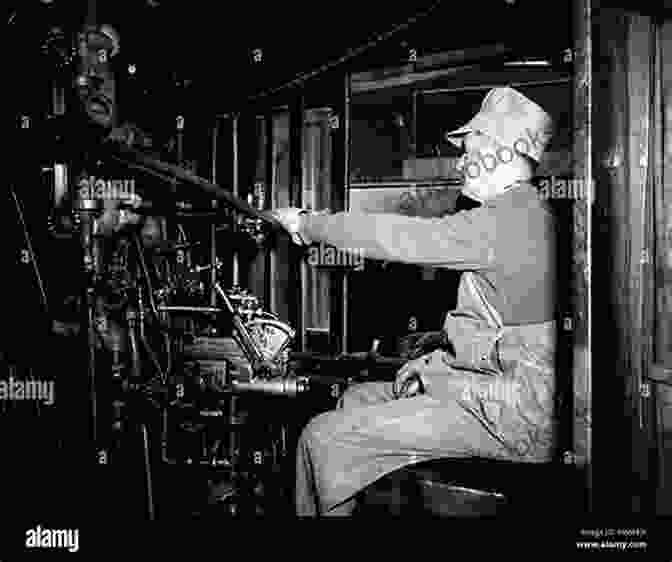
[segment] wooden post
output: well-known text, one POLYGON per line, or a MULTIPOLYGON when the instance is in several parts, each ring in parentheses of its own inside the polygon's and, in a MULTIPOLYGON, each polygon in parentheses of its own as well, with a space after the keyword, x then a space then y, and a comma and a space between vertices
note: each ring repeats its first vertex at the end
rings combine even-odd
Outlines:
MULTIPOLYGON (((622 10, 602 8, 596 16, 593 53, 594 57, 595 80, 599 85, 593 105, 595 172, 595 224, 594 282, 599 288, 593 302, 596 318, 600 318, 601 337, 593 345, 593 357, 600 370, 595 381, 600 406, 596 408, 595 432, 599 435, 595 442, 592 472, 606 475, 610 466, 615 470, 625 470, 622 466, 623 456, 630 454, 630 444, 623 406, 626 374, 631 361, 628 351, 632 334, 631 303, 633 299, 628 269, 630 235, 629 216, 629 201, 630 169, 627 163, 629 151, 629 119, 627 67, 627 16, 622 10), (614 449, 612 440, 625 439, 620 450, 614 449)), ((609 492, 603 478, 595 478, 590 491, 595 503, 601 506, 606 502, 609 492)), ((612 503, 625 497, 623 493, 616 495, 612 503)))
MULTIPOLYGON (((657 296, 658 294, 656 332, 658 337, 657 346, 656 361, 668 367, 672 366, 672 308, 672 20, 668 20, 661 26, 661 38, 662 101, 662 116, 664 137, 662 139, 662 185, 657 197, 656 206, 657 247, 656 266, 657 296)), ((666 432, 672 433, 672 393, 668 391, 669 398, 662 402, 669 405, 663 411, 663 427, 666 432)))
POLYGON ((658 237, 657 241, 658 253, 656 257, 657 305, 656 314, 657 318, 656 331, 658 338, 656 344, 656 360, 659 364, 660 379, 668 384, 657 384, 657 399, 659 407, 659 423, 658 448, 660 452, 658 466, 659 484, 657 492, 658 501, 656 515, 672 515, 672 342, 672 266, 672 19, 664 23, 661 30, 662 104, 662 114, 664 138, 662 140, 662 188, 658 195, 656 208, 658 237))
MULTIPOLYGON (((348 211, 348 194, 350 174, 350 112, 351 76, 348 72, 342 78, 342 95, 336 111, 339 121, 339 127, 334 130, 333 155, 333 188, 331 194, 331 208, 333 212, 348 211)), ((349 347, 348 328, 349 311, 348 300, 348 272, 344 269, 331 272, 330 345, 332 353, 347 352, 349 347)))
MULTIPOLYGON (((218 277, 218 273, 215 265, 218 258, 217 245, 217 224, 210 224, 209 233, 210 264, 212 267, 210 274, 210 284, 211 288, 210 297, 210 306, 215 307, 217 303, 217 296, 214 287, 218 277)), ((220 129, 221 121, 219 117, 215 117, 212 130, 211 145, 211 181, 216 185, 218 180, 218 142, 220 135, 220 129)), ((214 200, 210 203, 215 211, 218 206, 218 201, 214 200)))
POLYGON ((593 184, 592 179, 592 65, 592 0, 574 0, 574 77, 575 83, 574 106, 574 176, 586 182, 586 198, 574 201, 573 220, 573 317, 570 322, 573 333, 574 443, 573 458, 578 466, 587 470, 588 508, 592 510, 592 465, 592 424, 591 321, 591 221, 593 184))
POLYGON ((670 312, 664 305, 665 277, 661 259, 661 230, 665 222, 664 204, 665 184, 661 176, 663 150, 661 101, 666 87, 657 80, 665 64, 657 47, 655 22, 648 16, 618 8, 602 8, 595 23, 595 83, 599 85, 599 97, 594 100, 594 144, 596 189, 595 260, 595 283, 599 287, 593 309, 600 320, 600 341, 593 347, 598 376, 595 386, 599 402, 595 410, 594 472, 601 477, 594 479, 603 510, 653 514, 655 507, 656 460, 655 455, 657 415, 654 401, 655 391, 649 381, 654 360, 662 362, 669 342, 660 337, 670 312), (607 473, 620 482, 617 493, 605 478, 607 473), (654 256, 654 222, 658 227, 658 255, 654 256), (654 347, 656 314, 658 318, 658 346, 654 347))
MULTIPOLYGON (((304 148, 303 144, 305 113, 305 90, 297 92, 290 106, 289 127, 289 164, 290 170, 289 197, 290 207, 301 207, 303 203, 302 199, 303 191, 303 158, 304 148)), ((301 291, 301 265, 304 248, 289 244, 289 265, 287 269, 288 284, 287 299, 287 307, 289 314, 288 320, 299 335, 304 333, 301 305, 302 298, 301 291)), ((302 348, 302 338, 298 337, 297 342, 302 348)))
MULTIPOLYGON (((240 164, 239 145, 239 128, 240 116, 237 114, 232 116, 231 138, 232 148, 232 168, 231 172, 232 190, 233 194, 238 197, 240 196, 240 177, 239 168, 240 164)), ((234 286, 240 285, 240 256, 238 251, 234 249, 232 253, 232 276, 231 281, 234 286)))

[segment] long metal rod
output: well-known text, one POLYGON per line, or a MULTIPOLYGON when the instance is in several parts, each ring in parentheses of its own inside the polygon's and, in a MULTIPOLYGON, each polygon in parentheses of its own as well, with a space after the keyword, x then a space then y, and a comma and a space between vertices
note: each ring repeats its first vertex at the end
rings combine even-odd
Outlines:
POLYGON ((208 314, 217 313, 221 313, 223 310, 217 307, 201 307, 179 306, 158 306, 157 309, 160 312, 180 312, 201 313, 208 314))
MULTIPOLYGON (((587 313, 586 324, 587 335, 586 388, 587 398, 589 402, 592 416, 592 281, 592 206, 594 199, 594 190, 592 152, 592 80, 593 76, 592 61, 592 34, 593 12, 591 0, 585 0, 585 23, 586 33, 585 42, 586 52, 585 56, 586 96, 586 152, 585 175, 588 179, 586 188, 587 192, 586 204, 586 265, 587 269, 586 280, 586 309, 587 313)), ((592 487, 592 425, 588 425, 587 431, 588 471, 589 481, 592 487)))
MULTIPOLYGON (((304 195, 305 184, 304 177, 304 155, 307 147, 304 134, 304 122, 306 118, 306 102, 303 91, 299 91, 296 96, 291 106, 289 118, 289 132, 290 152, 289 156, 290 180, 289 200, 291 206, 298 207, 305 206, 304 195)), ((303 294, 306 289, 303 285, 308 282, 307 271, 303 265, 304 261, 293 248, 290 252, 290 279, 294 280, 296 287, 291 287, 289 294, 291 298, 291 307, 289 313, 290 321, 295 323, 299 337, 299 342, 303 343, 305 330, 303 311, 303 294)))
POLYGON ((412 153, 415 158, 418 153, 418 128, 417 124, 418 106, 418 98, 421 91, 414 89, 412 92, 412 114, 411 118, 412 122, 412 146, 413 148, 412 153))
MULTIPOLYGON (((273 114, 267 113, 264 117, 264 159, 266 162, 266 177, 263 179, 265 184, 262 204, 259 205, 259 211, 273 209, 273 201, 275 197, 275 186, 273 183, 275 164, 273 156, 273 114)), ((277 254, 277 250, 274 246, 273 248, 264 248, 265 257, 264 278, 264 290, 268 298, 267 302, 271 312, 277 312, 277 287, 275 270, 277 254)))
POLYGON ((644 421, 645 399, 642 389, 652 357, 650 351, 652 332, 649 325, 654 319, 650 313, 651 279, 649 274, 650 262, 654 259, 651 252, 650 225, 651 192, 655 172, 652 165, 655 161, 656 156, 655 141, 656 118, 655 95, 655 79, 657 58, 656 47, 656 28, 655 24, 650 32, 652 34, 649 57, 648 75, 649 87, 645 118, 646 128, 644 133, 646 137, 645 165, 640 192, 641 211, 640 218, 640 231, 641 249, 638 272, 639 279, 638 306, 639 322, 637 328, 641 336, 639 347, 639 356, 641 363, 636 371, 637 375, 636 392, 638 397, 637 406, 639 426, 640 430, 644 430, 644 421))
MULTIPOLYGON (((642 242, 648 257, 640 288, 642 294, 642 333, 645 338, 642 348, 642 377, 644 384, 649 384, 650 378, 658 352, 656 338, 656 303, 657 299, 656 274, 656 211, 658 190, 662 187, 662 147, 659 123, 663 123, 662 86, 662 64, 661 25, 654 19, 651 24, 651 47, 649 73, 650 92, 649 90, 648 156, 646 180, 646 204, 642 208, 644 237, 642 242)), ((646 427, 646 433, 649 440, 649 479, 653 481, 651 493, 646 495, 650 502, 650 508, 655 514, 658 492, 663 489, 663 472, 660 461, 663 443, 660 420, 662 406, 658 404, 660 388, 655 386, 649 394, 648 404, 640 403, 640 428, 646 427)), ((641 392, 641 400, 646 401, 645 394, 641 392)))
POLYGON ((273 96, 279 92, 299 86, 308 80, 313 79, 326 72, 334 69, 356 58, 361 56, 382 42, 389 40, 395 35, 415 25, 418 21, 427 17, 438 9, 444 2, 444 0, 437 0, 427 9, 413 16, 405 22, 396 26, 387 32, 379 34, 365 44, 357 48, 350 49, 348 53, 336 59, 324 64, 319 68, 311 72, 304 73, 287 83, 275 88, 260 93, 248 99, 249 102, 255 102, 273 96))
MULTIPOLYGON (((210 274, 210 305, 215 308, 217 296, 214 285, 217 280, 217 270, 216 266, 217 260, 217 224, 210 224, 210 263, 211 267, 210 274)), ((220 126, 220 121, 217 117, 213 126, 212 139, 212 159, 211 180, 213 184, 217 184, 218 179, 217 175, 218 141, 220 126)), ((217 209, 218 203, 215 199, 212 202, 213 211, 217 209)))
MULTIPOLYGON (((344 78, 344 140, 344 164, 343 168, 344 204, 344 210, 349 210, 350 200, 349 190, 350 186, 351 127, 351 85, 352 80, 351 76, 348 72, 344 78)), ((348 352, 349 329, 348 323, 350 314, 349 311, 349 282, 348 271, 343 272, 343 298, 342 319, 341 323, 342 327, 342 335, 341 350, 344 354, 348 352)))
POLYGON ((591 323, 592 311, 591 284, 592 244, 591 230, 593 193, 592 166, 592 39, 593 12, 591 0, 573 0, 574 17, 575 56, 574 67, 574 124, 575 174, 587 183, 587 198, 575 202, 573 211, 574 235, 573 278, 575 289, 573 306, 576 323, 574 331, 572 359, 573 403, 572 412, 574 451, 575 462, 585 470, 586 498, 588 513, 594 510, 594 493, 592 451, 592 328, 591 323), (579 410, 578 398, 583 398, 586 407, 579 410))
MULTIPOLYGON (((233 175, 232 180, 233 184, 232 189, 234 196, 239 197, 240 192, 239 179, 239 147, 238 143, 239 131, 239 115, 235 114, 232 118, 232 146, 233 144, 232 167, 233 175)), ((234 249, 232 258, 233 260, 232 282, 234 286, 240 286, 240 258, 238 252, 234 249)))
MULTIPOLYGON (((439 88, 422 90, 418 91, 420 95, 447 93, 453 93, 471 91, 486 91, 501 86, 501 84, 491 84, 489 85, 468 86, 449 88, 439 88)), ((507 85, 516 88, 530 86, 535 86, 572 83, 572 77, 563 78, 531 81, 524 81, 507 83, 507 85)))
POLYGON ((373 182, 352 182, 349 186, 352 191, 359 188, 367 188, 367 191, 374 189, 401 188, 407 187, 422 188, 449 188, 453 187, 457 188, 463 186, 463 181, 456 178, 454 179, 448 178, 444 180, 430 181, 411 180, 395 181, 373 182))
POLYGON ((151 464, 151 460, 149 444, 149 439, 146 424, 143 423, 141 427, 143 442, 144 461, 145 467, 146 489, 147 501, 148 517, 150 521, 155 521, 155 515, 153 487, 151 464))
POLYGON ((144 154, 136 150, 121 146, 116 146, 116 155, 113 150, 110 156, 118 161, 132 165, 137 163, 149 169, 168 175, 178 180, 199 188, 201 195, 209 195, 216 199, 223 201, 238 211, 262 220, 280 229, 281 225, 270 213, 262 212, 230 192, 179 166, 162 161, 144 154))
POLYGON ((40 273, 35 252, 33 246, 28 228, 26 223, 21 205, 15 191, 14 186, 10 184, 10 190, 12 194, 22 228, 29 260, 36 278, 39 289, 43 307, 43 312, 47 315, 49 312, 49 308, 46 290, 40 273))

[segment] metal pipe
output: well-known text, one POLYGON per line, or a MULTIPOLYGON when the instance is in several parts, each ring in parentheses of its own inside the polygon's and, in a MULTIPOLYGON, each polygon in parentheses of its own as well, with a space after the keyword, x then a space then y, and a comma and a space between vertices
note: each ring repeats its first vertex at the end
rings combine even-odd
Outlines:
POLYGON ((289 357, 290 361, 308 361, 318 363, 340 363, 344 364, 349 363, 358 363, 367 366, 378 366, 401 367, 408 361, 402 358, 382 356, 366 352, 360 353, 348 353, 340 354, 335 356, 316 354, 308 352, 291 352, 289 357))
MULTIPOLYGON (((228 457, 232 464, 232 470, 235 476, 235 468, 237 465, 236 458, 237 460, 237 434, 235 430, 227 432, 229 433, 229 438, 228 457)), ((236 408, 238 399, 236 396, 231 396, 229 402, 230 406, 229 417, 229 423, 233 425, 236 420, 237 412, 236 408)))
MULTIPOLYGON (((292 103, 289 116, 289 141, 290 145, 289 162, 290 174, 289 197, 290 206, 299 207, 306 203, 303 200, 304 179, 303 175, 304 161, 304 136, 305 104, 304 91, 299 91, 292 103)), ((302 305, 303 297, 302 293, 303 277, 302 271, 303 267, 303 261, 292 247, 290 251, 290 267, 289 278, 294 282, 288 295, 290 299, 289 314, 289 319, 296 327, 300 334, 304 330, 302 305)))
MULTIPOLYGON (((274 145, 274 137, 273 114, 269 112, 265 117, 265 150, 266 174, 265 181, 264 206, 259 210, 274 209, 275 190, 274 179, 275 172, 274 145)), ((277 291, 275 281, 276 277, 277 248, 269 248, 265 250, 267 255, 266 262, 267 267, 264 268, 265 280, 265 292, 268 292, 268 297, 269 309, 273 312, 277 312, 277 291)))
MULTIPOLYGON (((419 95, 446 93, 453 93, 471 91, 487 91, 501 86, 501 84, 492 84, 490 85, 467 86, 448 88, 438 88, 422 90, 418 91, 419 95)), ((506 83, 511 87, 516 88, 530 86, 536 86, 558 84, 569 83, 573 82, 571 77, 566 78, 550 79, 546 80, 526 81, 506 83)))
POLYGON ((206 466, 218 468, 225 468, 229 469, 232 468, 232 464, 230 460, 226 459, 218 459, 210 460, 202 459, 195 463, 189 459, 186 462, 181 460, 173 459, 166 457, 162 459, 163 463, 170 465, 196 464, 202 466, 206 466))
POLYGON ((385 189, 393 187, 435 188, 440 188, 459 187, 463 185, 463 180, 447 178, 446 179, 431 181, 433 180, 418 180, 396 181, 374 182, 352 182, 349 189, 354 190, 359 188, 378 189, 385 189))
POLYGON ((573 446, 576 462, 581 466, 585 467, 588 511, 592 513, 594 500, 592 454, 592 381, 591 358, 592 341, 591 324, 592 308, 591 287, 592 244, 591 230, 593 190, 592 173, 592 37, 593 13, 591 0, 574 0, 574 85, 574 151, 577 159, 574 168, 576 176, 587 179, 587 198, 574 203, 574 223, 585 223, 585 229, 577 230, 574 236, 575 265, 580 266, 574 274, 575 293, 574 304, 576 323, 573 345, 573 382, 574 396, 583 394, 587 410, 579 414, 575 397, 573 411, 574 419, 573 446), (583 264, 579 262, 581 255, 585 256, 583 264))
POLYGON ((96 449, 98 444, 97 389, 96 347, 97 337, 95 326, 95 289, 97 270, 95 259, 95 252, 92 246, 96 244, 93 236, 94 220, 90 213, 84 212, 81 218, 81 238, 82 260, 85 279, 83 290, 84 314, 84 319, 86 330, 82 330, 82 334, 86 333, 87 359, 87 368, 89 388, 91 421, 91 435, 93 444, 96 449))
MULTIPOLYGON (((237 114, 232 117, 232 133, 233 155, 232 169, 233 167, 232 189, 234 196, 239 197, 240 195, 239 176, 239 148, 238 144, 239 128, 239 115, 237 114)), ((233 260, 232 283, 235 287, 240 285, 240 260, 238 252, 234 249, 233 254, 233 260)))
POLYGON ((417 119, 418 99, 419 91, 414 89, 412 93, 412 133, 413 137, 412 141, 413 151, 413 156, 416 157, 418 153, 418 134, 417 119))
POLYGON ((649 88, 646 105, 646 114, 644 118, 646 128, 644 132, 646 139, 643 159, 644 169, 642 181, 640 188, 640 240, 641 246, 638 271, 639 284, 638 299, 638 324, 635 328, 641 335, 638 351, 639 364, 636 369, 636 393, 638 397, 636 405, 640 430, 644 430, 644 404, 645 400, 642 390, 642 386, 651 361, 650 352, 651 340, 650 323, 653 319, 650 314, 650 279, 648 274, 649 264, 653 258, 650 246, 650 193, 653 176, 652 162, 656 157, 655 141, 655 110, 654 103, 655 95, 656 53, 655 49, 657 26, 653 25, 651 52, 649 53, 648 76, 649 88))
MULTIPOLYGON (((351 97, 352 79, 349 73, 345 75, 345 100, 343 125, 344 127, 344 176, 343 180, 344 192, 344 209, 349 211, 350 199, 349 193, 350 183, 350 167, 351 145, 351 97)), ((348 324, 349 316, 348 280, 349 282, 348 271, 343 271, 343 298, 342 319, 341 323, 342 327, 342 335, 341 350, 344 354, 348 352, 349 328, 348 324)))
POLYGON ((281 230, 281 226, 275 218, 269 213, 260 211, 237 196, 188 170, 176 165, 168 163, 146 155, 136 150, 118 144, 109 154, 111 158, 129 167, 142 168, 149 173, 155 173, 164 180, 172 182, 178 180, 190 184, 199 188, 203 194, 225 202, 237 211, 261 220, 281 230), (164 175, 169 175, 171 179, 167 179, 164 175), (126 159, 131 157, 133 161, 126 159))
POLYGON ((159 323, 160 319, 157 306, 154 297, 154 292, 148 268, 144 257, 144 253, 141 241, 139 235, 135 234, 133 237, 135 249, 136 250, 138 259, 147 288, 150 309, 154 318, 159 323))
MULTIPOLYGON (((210 265, 211 263, 210 278, 211 287, 210 296, 210 306, 216 307, 216 293, 214 286, 217 280, 217 270, 216 266, 217 260, 217 244, 216 239, 217 225, 214 223, 210 225, 210 265)), ((220 120, 215 118, 215 123, 213 127, 212 140, 212 160, 211 179, 213 184, 217 184, 217 177, 218 139, 220 127, 220 120)), ((217 200, 212 200, 213 211, 217 209, 218 204, 217 200)))
POLYGON ((36 279, 40 294, 44 314, 49 315, 49 310, 47 294, 43 280, 39 270, 37 257, 35 253, 31 239, 30 233, 25 220, 23 210, 13 185, 10 185, 10 188, 16 208, 20 223, 22 227, 23 235, 26 245, 27 258, 31 265, 36 279))
POLYGON ((148 516, 150 521, 154 521, 155 517, 152 476, 151 471, 151 460, 150 456, 148 432, 147 429, 146 424, 143 423, 141 427, 143 438, 144 462, 145 466, 146 488, 148 506, 148 516))
POLYGON ((179 306, 160 306, 157 308, 159 312, 182 312, 201 313, 206 314, 217 313, 221 313, 223 310, 217 307, 201 307, 179 306))
POLYGON ((167 455, 168 435, 168 409, 165 407, 163 407, 161 415, 161 456, 162 462, 170 462, 167 455))
POLYGON ((135 332, 137 320, 135 311, 129 311, 127 312, 128 330, 129 340, 131 352, 131 364, 132 366, 131 371, 133 376, 138 380, 140 379, 142 373, 142 369, 137 336, 135 332))
POLYGON ((378 34, 377 36, 359 47, 351 49, 344 55, 337 59, 324 64, 319 68, 310 72, 305 73, 280 86, 260 93, 249 98, 247 102, 253 103, 275 95, 280 92, 289 88, 300 86, 307 81, 327 72, 332 71, 339 66, 344 65, 349 61, 361 56, 381 43, 389 40, 395 35, 409 28, 422 19, 427 17, 441 7, 443 0, 437 0, 434 4, 422 12, 416 14, 404 23, 396 25, 395 27, 387 32, 378 34))
POLYGON ((257 392, 266 394, 288 396, 295 396, 300 393, 307 391, 309 388, 309 382, 307 378, 293 377, 289 378, 257 379, 246 381, 232 380, 232 385, 234 390, 242 392, 257 392))
MULTIPOLYGON (((587 398, 592 402, 592 316, 591 312, 592 304, 592 289, 591 285, 592 261, 592 206, 594 199, 594 191, 592 153, 593 148, 592 137, 592 110, 593 106, 592 97, 592 31, 593 15, 592 0, 585 0, 585 19, 586 25, 585 34, 586 52, 585 56, 586 94, 586 105, 588 109, 586 113, 586 150, 585 175, 588 179, 586 190, 586 266, 587 270, 586 281, 586 304, 587 316, 586 321, 587 339, 586 386, 587 398)), ((591 426, 588 427, 587 443, 589 454, 589 460, 592 456, 592 437, 591 426)))
POLYGON ((92 425, 92 440, 95 447, 98 442, 97 392, 96 345, 95 323, 94 314, 93 289, 87 286, 85 299, 86 307, 87 330, 88 364, 88 370, 90 390, 92 425))

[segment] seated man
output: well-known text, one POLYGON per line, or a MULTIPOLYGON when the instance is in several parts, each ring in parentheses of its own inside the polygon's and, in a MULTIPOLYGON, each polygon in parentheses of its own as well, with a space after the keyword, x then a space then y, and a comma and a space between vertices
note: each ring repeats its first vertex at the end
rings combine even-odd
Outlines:
POLYGON ((294 209, 281 209, 274 213, 297 244, 326 243, 342 249, 363 252, 367 258, 462 270, 456 310, 447 313, 443 329, 452 346, 451 353, 440 349, 408 362, 399 372, 395 382, 364 383, 347 389, 336 410, 314 417, 301 433, 297 455, 296 509, 298 516, 349 515, 354 510, 355 494, 384 475, 404 466, 432 459, 477 456, 524 462, 549 461, 554 451, 554 351, 555 347, 554 256, 555 222, 550 210, 529 181, 552 135, 552 119, 543 109, 513 88, 496 88, 488 93, 478 114, 467 125, 445 136, 466 149, 459 166, 466 177, 462 193, 481 203, 478 207, 442 218, 417 218, 388 214, 341 213, 320 215, 294 209))

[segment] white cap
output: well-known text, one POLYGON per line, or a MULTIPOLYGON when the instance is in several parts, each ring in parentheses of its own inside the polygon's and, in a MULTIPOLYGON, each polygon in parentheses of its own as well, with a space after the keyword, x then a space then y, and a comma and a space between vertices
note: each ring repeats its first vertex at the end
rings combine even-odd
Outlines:
POLYGON ((482 103, 481 109, 468 123, 461 127, 445 134, 446 139, 455 144, 461 142, 456 138, 471 132, 479 131, 519 153, 524 154, 540 163, 541 157, 553 135, 553 121, 549 114, 538 105, 518 91, 510 87, 498 87, 489 91, 482 103))

